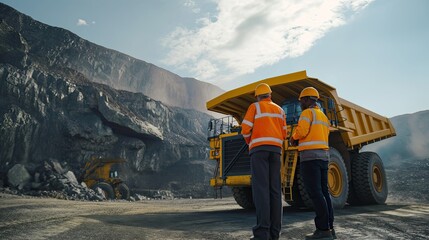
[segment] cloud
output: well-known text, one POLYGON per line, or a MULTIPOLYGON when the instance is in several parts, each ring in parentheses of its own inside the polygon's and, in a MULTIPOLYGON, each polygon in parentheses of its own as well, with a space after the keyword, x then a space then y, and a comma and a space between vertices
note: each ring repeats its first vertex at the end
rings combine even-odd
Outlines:
POLYGON ((84 26, 88 25, 87 21, 82 19, 78 19, 77 24, 76 22, 77 26, 84 26))
MULTIPOLYGON (((82 19, 78 19, 77 23, 75 24, 78 26, 88 26, 89 24, 87 20, 82 19)), ((92 23, 93 25, 97 23, 95 21, 91 21, 91 25, 92 23)))
MULTIPOLYGON (((374 0, 315 0, 287 1, 281 0, 263 1, 257 0, 239 1, 219 0, 217 8, 217 15, 197 20, 201 27, 194 29, 179 27, 164 39, 163 44, 169 51, 163 62, 168 65, 190 72, 195 77, 201 80, 212 82, 220 80, 230 80, 242 75, 254 72, 258 68, 276 63, 283 59, 301 56, 311 48, 317 40, 323 37, 329 30, 345 24, 352 16, 361 11, 374 0)), ((193 7, 194 1, 187 1, 188 6, 193 7)))
POLYGON ((196 5, 195 1, 191 0, 185 0, 183 4, 185 5, 183 6, 190 8, 192 12, 197 13, 198 13, 202 10, 196 5))

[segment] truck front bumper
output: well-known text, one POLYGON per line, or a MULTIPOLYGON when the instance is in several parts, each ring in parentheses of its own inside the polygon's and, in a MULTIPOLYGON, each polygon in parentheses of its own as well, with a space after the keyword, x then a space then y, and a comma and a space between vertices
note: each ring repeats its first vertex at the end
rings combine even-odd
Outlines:
POLYGON ((220 177, 210 179, 210 186, 214 187, 227 186, 250 186, 251 184, 251 175, 243 175, 241 176, 229 176, 224 179, 220 177))

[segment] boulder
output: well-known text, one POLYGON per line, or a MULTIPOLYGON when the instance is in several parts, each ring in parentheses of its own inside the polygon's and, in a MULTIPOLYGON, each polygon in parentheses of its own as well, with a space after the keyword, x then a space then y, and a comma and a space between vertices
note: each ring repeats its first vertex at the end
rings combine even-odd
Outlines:
POLYGON ((54 171, 55 170, 57 173, 62 174, 65 172, 58 160, 54 159, 52 159, 51 158, 50 163, 52 167, 54 171))
POLYGON ((75 185, 79 185, 79 184, 73 172, 71 171, 67 171, 64 175, 71 184, 75 185))
POLYGON ((18 189, 23 189, 23 187, 29 183, 31 179, 31 177, 24 165, 20 164, 15 164, 8 172, 7 177, 8 175, 8 182, 9 186, 14 187, 18 189))

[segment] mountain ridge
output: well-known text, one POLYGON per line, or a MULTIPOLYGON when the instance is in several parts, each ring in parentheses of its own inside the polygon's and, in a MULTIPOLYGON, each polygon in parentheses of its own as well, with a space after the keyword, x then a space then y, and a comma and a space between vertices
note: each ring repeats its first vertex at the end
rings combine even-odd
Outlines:
POLYGON ((115 50, 92 43, 65 29, 46 25, 0 2, 0 12, 3 29, 6 25, 20 34, 14 38, 19 39, 24 49, 21 54, 33 55, 39 58, 50 66, 59 65, 77 70, 92 81, 106 84, 116 89, 126 90, 132 92, 140 92, 147 96, 160 101, 168 105, 186 108, 190 108, 209 113, 204 103, 225 91, 216 86, 190 77, 181 77, 169 71, 147 62, 132 57, 115 50))
POLYGON ((393 165, 403 163, 407 161, 416 159, 420 160, 429 159, 429 141, 427 136, 429 136, 429 109, 417 112, 400 115, 390 118, 391 121, 396 130, 397 135, 395 137, 371 144, 363 148, 364 151, 376 151, 387 165, 393 165))

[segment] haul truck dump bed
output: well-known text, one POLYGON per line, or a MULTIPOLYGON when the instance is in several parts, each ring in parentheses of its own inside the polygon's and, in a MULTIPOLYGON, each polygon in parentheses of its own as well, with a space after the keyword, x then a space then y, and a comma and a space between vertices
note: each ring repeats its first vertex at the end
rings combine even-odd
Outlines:
MULTIPOLYGON (((308 77, 305 71, 294 73, 266 79, 229 91, 207 102, 207 109, 230 116, 219 119, 212 119, 209 124, 208 138, 210 142, 210 158, 217 161, 216 173, 209 183, 217 189, 227 186, 232 188, 234 196, 238 204, 245 208, 253 208, 253 203, 251 189, 250 165, 247 147, 240 133, 240 125, 250 104, 256 101, 254 94, 255 87, 261 83, 267 83, 272 89, 272 100, 285 110, 289 134, 297 123, 301 110, 298 97, 303 88, 311 86, 316 88, 320 94, 319 104, 330 121, 330 145, 331 161, 329 165, 329 186, 334 206, 338 208, 344 206, 347 202, 351 204, 359 204, 384 203, 387 197, 387 188, 386 177, 382 161, 376 153, 370 152, 360 152, 361 147, 396 135, 395 131, 389 119, 339 97, 335 88, 315 78, 308 77)), ((311 207, 311 201, 304 190, 302 180, 299 173, 299 158, 296 147, 289 147, 286 140, 283 148, 282 163, 282 184, 285 200, 293 206, 304 207, 311 207)))

